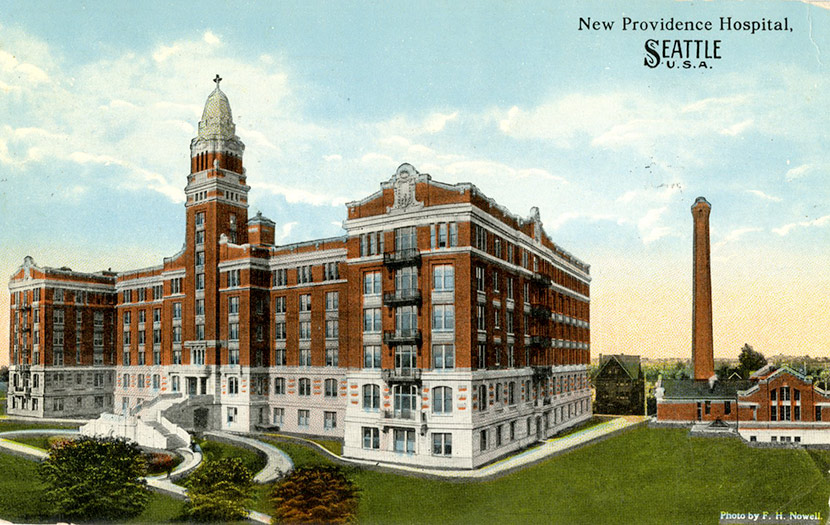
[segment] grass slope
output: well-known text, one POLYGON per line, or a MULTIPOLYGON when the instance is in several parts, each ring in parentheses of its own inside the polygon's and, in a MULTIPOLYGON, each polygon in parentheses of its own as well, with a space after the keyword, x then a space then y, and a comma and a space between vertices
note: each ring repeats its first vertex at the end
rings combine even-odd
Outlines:
MULTIPOLYGON (((591 524, 598 523, 717 523, 720 511, 790 511, 813 512, 826 510, 830 484, 809 451, 794 449, 752 449, 736 440, 689 438, 686 430, 641 428, 549 460, 497 480, 477 483, 459 483, 416 478, 356 469, 352 477, 362 490, 359 519, 361 523, 468 523, 482 522, 591 524)), ((299 465, 324 464, 330 462, 317 453, 295 444, 277 443, 299 465)))

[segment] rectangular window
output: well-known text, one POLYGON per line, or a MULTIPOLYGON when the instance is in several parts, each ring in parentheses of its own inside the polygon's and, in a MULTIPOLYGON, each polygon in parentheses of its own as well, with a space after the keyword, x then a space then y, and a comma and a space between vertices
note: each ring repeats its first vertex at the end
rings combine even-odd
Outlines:
POLYGON ((239 323, 237 322, 231 322, 233 323, 229 323, 229 332, 228 336, 229 340, 238 340, 239 338, 239 323))
POLYGON ((339 366, 339 353, 338 348, 326 348, 326 366, 334 367, 339 366))
POLYGON ((299 296, 299 312, 311 312, 311 294, 304 294, 299 296))
POLYGON ((438 370, 443 369, 454 369, 454 345, 450 344, 443 344, 441 345, 433 345, 433 367, 438 370))
POLYGON ((433 323, 432 327, 433 331, 453 332, 455 327, 454 324, 455 315, 454 317, 454 305, 433 305, 433 323))
POLYGON ((451 265, 438 265, 433 268, 433 286, 435 291, 452 291, 454 288, 454 267, 451 265))
POLYGON ((204 324, 196 324, 195 327, 196 334, 195 335, 196 340, 201 341, 205 340, 205 329, 204 324))
POLYGON ((172 318, 175 320, 180 320, 182 317, 182 303, 176 302, 178 303, 173 303, 173 309, 172 318))
POLYGON ((286 313, 286 299, 283 295, 275 298, 274 310, 275 314, 282 314, 286 313))
POLYGON ((477 347, 478 353, 478 360, 477 362, 478 368, 486 368, 486 343, 479 342, 477 347))
POLYGON ((195 265, 198 269, 199 268, 203 267, 205 264, 205 252, 203 251, 197 251, 195 254, 195 265))
POLYGON ((204 273, 197 273, 195 277, 196 277, 195 288, 197 290, 204 290, 205 282, 205 277, 204 273))
POLYGON ((330 411, 324 411, 324 429, 329 430, 335 429, 337 426, 337 421, 336 412, 330 411))
POLYGON ((174 326, 173 329, 172 335, 173 343, 181 343, 182 341, 182 328, 179 326, 174 326))
POLYGON ((501 309, 499 308, 494 308, 494 329, 500 329, 501 323, 501 309))
POLYGON ((153 320, 154 324, 156 323, 160 323, 161 321, 161 309, 156 307, 153 311, 153 320))
POLYGON ((513 300, 514 298, 514 280, 512 277, 508 277, 506 283, 507 281, 507 298, 513 300))
POLYGON ((338 320, 326 320, 325 324, 326 328, 326 339, 337 339, 339 336, 339 324, 338 320))
POLYGON ((275 322, 275 340, 282 341, 286 339, 286 322, 275 322))
POLYGON ((310 418, 310 410, 299 409, 298 412, 298 427, 308 427, 310 418))
POLYGON ((364 368, 373 369, 377 369, 381 368, 381 347, 374 345, 365 345, 364 348, 364 368))
POLYGON ((299 324, 299 340, 311 340, 311 321, 301 321, 299 324))
POLYGON ((453 247, 457 246, 458 242, 458 232, 457 223, 453 222, 449 222, 449 247, 453 247))
POLYGON ((364 274, 364 295, 379 295, 381 292, 381 272, 372 272, 364 274))
POLYGON ((822 421, 822 407, 820 406, 815 406, 815 421, 822 421))
POLYGON ((273 272, 273 285, 276 287, 283 286, 287 286, 287 269, 278 269, 273 272))
POLYGON ((484 305, 477 305, 477 327, 479 331, 486 331, 486 311, 484 305))
POLYGON ((433 455, 452 456, 452 434, 448 433, 433 433, 433 455))
POLYGON ((227 410, 227 422, 230 423, 234 423, 237 419, 238 410, 237 407, 228 407, 227 410))
POLYGON ((326 292, 326 311, 337 311, 339 308, 339 292, 326 292))
POLYGON ((379 429, 375 428, 367 427, 362 427, 363 439, 363 449, 372 449, 376 450, 380 448, 379 437, 380 434, 379 429))
POLYGON ((286 392, 286 382, 285 378, 281 377, 276 377, 274 383, 274 395, 284 395, 286 392))
POLYGON ((286 366, 286 350, 283 348, 279 348, 275 350, 275 361, 274 366, 286 366))
POLYGON ((488 433, 486 429, 484 429, 480 431, 480 441, 479 445, 480 447, 480 451, 486 451, 488 447, 488 433))
POLYGON ((476 289, 477 291, 484 292, 485 290, 485 272, 483 267, 479 267, 475 267, 476 289))
POLYGON ((381 332, 381 308, 366 308, 364 311, 364 316, 363 331, 370 333, 381 332))
POLYGON ((409 227, 395 228, 395 250, 398 251, 413 249, 417 249, 416 234, 416 228, 413 226, 409 227))
POLYGON ((311 349, 300 349, 299 354, 299 366, 304 367, 311 367, 311 349))
POLYGON ((239 311, 239 296, 233 296, 228 298, 228 311, 229 315, 238 315, 239 311))
POLYGON ((724 414, 731 414, 731 402, 729 401, 725 401, 724 404, 724 414))
POLYGON ((411 454, 415 452, 415 431, 410 429, 394 429, 394 434, 393 432, 394 440, 393 446, 395 452, 411 454))

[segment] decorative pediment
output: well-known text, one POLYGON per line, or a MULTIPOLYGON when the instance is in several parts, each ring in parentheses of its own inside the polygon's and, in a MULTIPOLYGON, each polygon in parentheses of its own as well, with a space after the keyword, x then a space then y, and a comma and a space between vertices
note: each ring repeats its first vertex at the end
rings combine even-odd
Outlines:
POLYGON ((411 164, 405 163, 400 165, 393 176, 387 183, 383 184, 384 189, 391 187, 394 191, 394 198, 393 205, 386 210, 390 213, 408 211, 412 209, 418 209, 423 207, 424 203, 416 200, 416 186, 417 182, 429 180, 429 175, 421 175, 411 164))

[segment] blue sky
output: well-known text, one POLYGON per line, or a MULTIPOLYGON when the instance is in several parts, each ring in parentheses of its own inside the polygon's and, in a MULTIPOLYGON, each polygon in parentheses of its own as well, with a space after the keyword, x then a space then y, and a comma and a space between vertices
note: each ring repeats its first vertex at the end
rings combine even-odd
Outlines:
MULTIPOLYGON (((830 229, 828 125, 830 10, 802 2, 660 2, 300 3, 48 3, 15 3, 0 10, 0 275, 10 275, 28 253, 40 264, 90 271, 148 266, 177 251, 183 240, 183 189, 188 167, 188 147, 216 72, 222 75, 245 151, 252 206, 277 222, 280 243, 340 234, 345 202, 369 195, 405 161, 445 182, 470 181, 520 216, 539 205, 546 229, 558 243, 592 265, 592 353, 626 352, 656 357, 689 355, 691 300, 691 204, 699 194, 711 201, 716 357, 734 356, 745 341, 765 353, 828 355, 830 316, 827 296, 830 229), (711 69, 649 69, 643 65, 646 39, 721 39, 721 59, 708 61, 711 69), (712 20, 713 32, 621 31, 623 16, 638 20, 712 20), (788 20, 792 32, 720 32, 722 15, 738 20, 788 20), (615 22, 611 31, 578 31, 580 17, 615 22)), ((0 323, 0 344, 6 339, 7 321, 0 323)))

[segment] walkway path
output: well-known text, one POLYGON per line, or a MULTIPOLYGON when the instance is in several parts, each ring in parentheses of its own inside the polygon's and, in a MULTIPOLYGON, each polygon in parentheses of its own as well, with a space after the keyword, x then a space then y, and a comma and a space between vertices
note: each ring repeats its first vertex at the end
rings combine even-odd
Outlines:
POLYGON ((226 432, 216 431, 206 431, 203 435, 233 442, 242 445, 247 448, 252 448, 265 454, 267 458, 266 466, 254 476, 254 483, 265 483, 273 481, 293 469, 293 463, 289 456, 274 446, 255 439, 250 438, 226 432))
POLYGON ((499 477, 520 468, 563 453, 601 439, 607 438, 628 428, 646 423, 649 418, 641 416, 626 416, 616 418, 567 435, 563 437, 547 439, 541 444, 525 451, 498 461, 478 469, 468 470, 433 469, 352 459, 336 455, 315 442, 292 436, 292 439, 299 439, 312 445, 327 455, 344 463, 381 468, 393 471, 409 473, 421 476, 448 479, 461 479, 478 480, 499 477))

